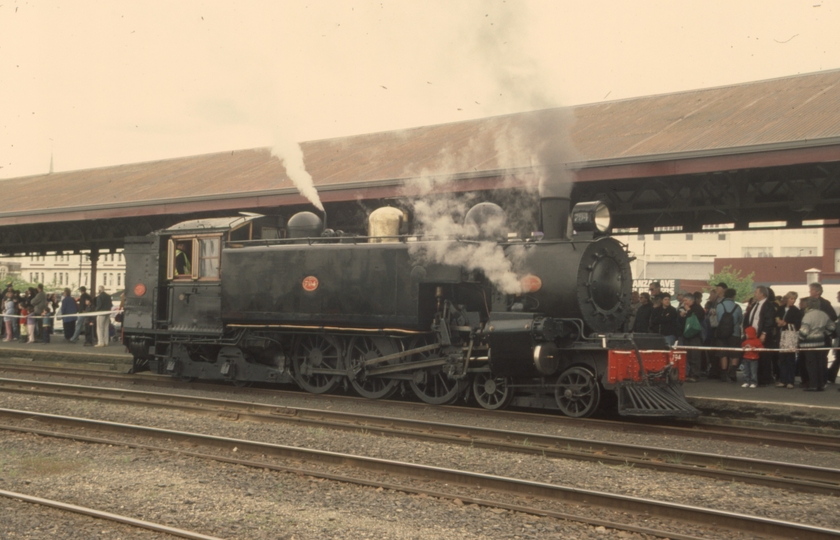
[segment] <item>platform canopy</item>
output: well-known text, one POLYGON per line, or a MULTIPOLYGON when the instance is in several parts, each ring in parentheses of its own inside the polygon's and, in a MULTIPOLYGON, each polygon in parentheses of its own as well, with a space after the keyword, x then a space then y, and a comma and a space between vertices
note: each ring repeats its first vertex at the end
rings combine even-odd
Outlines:
MULTIPOLYGON (((465 191, 535 187, 540 174, 555 174, 558 165, 572 174, 575 200, 606 199, 612 210, 617 227, 638 227, 641 232, 667 227, 689 231, 702 229, 704 225, 730 223, 745 229, 750 222, 783 220, 796 227, 804 220, 840 218, 840 69, 722 87, 513 114, 475 120, 302 143, 305 163, 325 204, 400 197, 416 191, 417 179, 435 179, 438 190, 465 191), (545 158, 552 145, 562 150, 545 158)), ((305 203, 268 147, 9 179, 0 182, 0 252, 12 253, 120 247, 123 237, 145 233, 183 220, 234 214, 239 210, 275 212, 305 203)))

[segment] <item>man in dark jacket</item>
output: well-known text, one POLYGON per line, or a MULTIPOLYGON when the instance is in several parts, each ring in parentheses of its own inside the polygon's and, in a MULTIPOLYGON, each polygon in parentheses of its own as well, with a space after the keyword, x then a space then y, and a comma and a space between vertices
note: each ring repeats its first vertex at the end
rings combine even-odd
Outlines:
MULTIPOLYGON (((71 296, 71 292, 69 288, 65 288, 60 306, 62 318, 65 340, 70 342, 73 336, 79 337, 75 331, 77 324, 77 317, 73 316, 68 316, 78 313, 78 307, 76 302, 71 296)), ((78 325, 82 324, 80 321, 78 325)))
POLYGON ((633 326, 631 331, 635 333, 646 333, 650 332, 650 323, 652 307, 649 293, 642 293, 640 296, 640 304, 636 312, 633 326))
POLYGON ((653 309, 651 317, 651 328, 654 333, 658 333, 664 336, 669 346, 674 346, 676 342, 677 337, 680 333, 680 328, 677 311, 674 307, 670 305, 671 295, 667 292, 661 294, 661 305, 653 309))
POLYGON ((33 311, 38 318, 36 320, 36 335, 42 337, 43 329, 43 319, 40 318, 41 314, 46 310, 47 304, 47 300, 43 284, 38 284, 36 293, 31 300, 33 311))

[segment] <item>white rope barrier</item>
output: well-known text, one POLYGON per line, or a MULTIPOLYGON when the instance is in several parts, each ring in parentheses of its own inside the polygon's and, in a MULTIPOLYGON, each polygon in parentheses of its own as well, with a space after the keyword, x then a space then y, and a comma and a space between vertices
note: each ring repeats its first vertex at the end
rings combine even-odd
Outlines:
MULTIPOLYGON (((84 317, 92 317, 100 315, 108 315, 121 313, 125 310, 112 310, 110 311, 87 312, 68 314, 62 314, 42 316, 39 315, 31 317, 38 319, 56 319, 84 317)), ((1 316, 4 317, 20 319, 26 319, 31 316, 13 315, 2 314, 1 316)))
POLYGON ((823 351, 840 350, 840 347, 802 347, 795 349, 760 348, 748 347, 744 348, 728 347, 696 346, 676 345, 671 348, 676 350, 725 351, 729 351, 746 352, 750 351, 765 352, 782 352, 787 353, 807 351, 823 351))

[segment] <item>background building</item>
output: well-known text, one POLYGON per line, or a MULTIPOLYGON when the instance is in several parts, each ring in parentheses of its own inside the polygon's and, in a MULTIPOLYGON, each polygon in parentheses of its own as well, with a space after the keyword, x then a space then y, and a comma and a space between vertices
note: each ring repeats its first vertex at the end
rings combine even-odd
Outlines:
MULTIPOLYGON (((81 286, 91 287, 90 262, 87 253, 73 254, 57 254, 34 255, 19 257, 8 257, 0 259, 0 281, 7 277, 3 272, 3 266, 8 267, 7 272, 18 275, 21 279, 34 283, 43 283, 47 291, 58 291, 68 287, 75 291, 81 286)), ((99 256, 96 285, 104 285, 108 293, 112 294, 123 290, 125 277, 125 261, 121 250, 114 253, 104 253, 99 256)))

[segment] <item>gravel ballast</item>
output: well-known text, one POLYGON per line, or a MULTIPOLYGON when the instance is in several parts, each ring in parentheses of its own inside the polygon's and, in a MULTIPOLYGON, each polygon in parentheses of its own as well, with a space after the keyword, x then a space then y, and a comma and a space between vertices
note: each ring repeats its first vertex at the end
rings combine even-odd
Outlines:
MULTIPOLYGON (((78 416, 313 448, 407 461, 573 486, 582 488, 720 509, 833 528, 840 528, 840 518, 834 516, 836 503, 834 498, 655 472, 627 467, 617 467, 432 443, 409 441, 366 434, 282 424, 268 424, 192 415, 155 408, 142 408, 80 400, 57 399, 2 393, 0 401, 2 407, 78 416)), ((300 526, 289 532, 296 537, 373 537, 413 538, 414 531, 425 531, 418 538, 528 537, 537 524, 552 523, 543 531, 533 531, 535 538, 558 533, 553 527, 577 527, 571 537, 600 537, 619 532, 542 518, 533 518, 516 513, 497 514, 491 510, 385 491, 390 496, 437 505, 425 513, 410 512, 411 519, 406 518, 407 507, 390 502, 383 508, 369 492, 383 494, 372 489, 337 483, 306 480, 303 487, 288 488, 298 497, 305 492, 323 504, 306 520, 300 505, 293 503, 300 526), (343 506, 323 506, 325 502, 345 504, 345 497, 334 493, 359 489, 353 496, 374 502, 369 518, 380 526, 393 516, 397 523, 411 522, 411 528, 403 532, 378 530, 370 523, 353 524, 353 519, 362 519, 355 506, 331 520, 350 523, 356 535, 339 536, 346 532, 313 528, 323 512, 342 510, 343 506), (501 527, 492 516, 524 520, 519 528, 486 530, 476 524, 488 520, 501 527), (454 506, 467 525, 456 526, 449 518, 454 506), (326 484, 330 484, 330 497, 314 495, 326 484), (429 523, 411 521, 428 514, 429 523), (440 531, 443 520, 448 526, 440 531)), ((241 467, 219 464, 208 464, 203 461, 121 448, 100 448, 95 445, 51 441, 59 450, 48 459, 64 459, 69 455, 63 445, 71 445, 82 455, 102 452, 104 456, 90 457, 100 472, 107 463, 109 479, 125 485, 132 498, 145 489, 147 479, 152 487, 162 484, 174 488, 167 491, 159 487, 145 497, 153 502, 174 491, 189 495, 191 485, 204 477, 213 493, 235 507, 243 505, 260 517, 258 501, 262 499, 250 485, 256 473, 241 467), (169 470, 171 463, 189 464, 189 474, 178 474, 169 470), (216 479, 223 472, 239 472, 234 478, 216 479), (155 480, 155 474, 173 478, 173 482, 155 480), (127 461, 114 460, 115 452, 127 461), (166 471, 154 471, 152 467, 164 467, 166 471), (150 462, 143 454, 156 456, 150 462)), ((714 443, 717 452, 824 466, 837 466, 838 456, 827 452, 804 452, 785 449, 714 443)), ((242 537, 241 525, 234 531, 215 522, 207 531, 191 526, 205 524, 211 515, 227 515, 214 504, 194 522, 182 520, 198 511, 192 508, 185 513, 176 501, 170 501, 178 510, 178 523, 166 523, 174 514, 163 511, 135 517, 225 537, 242 537)), ((382 411, 383 403, 355 402, 302 395, 298 398, 268 398, 257 396, 255 400, 289 406, 301 406, 373 413, 370 409, 382 411)), ((605 432, 589 430, 582 433, 587 437, 668 447, 702 445, 697 451, 709 451, 708 442, 694 440, 615 433, 609 438, 605 432)), ((411 416, 402 408, 388 408, 388 415, 429 419, 480 426, 482 420, 468 411, 461 413, 436 408, 421 409, 411 416)), ((516 426, 507 427, 494 418, 492 427, 575 436, 575 428, 551 426, 549 422, 516 422, 516 426)), ((7 457, 7 445, 29 444, 27 436, 42 442, 48 439, 0 432, 0 444, 4 447, 1 472, 12 466, 18 472, 26 468, 7 457)), ((10 485, 0 482, 0 487, 50 498, 41 488, 51 489, 49 485, 24 484, 18 475, 10 485)), ((252 531, 257 539, 265 531, 276 530, 277 523, 264 523, 252 531)), ((293 475, 262 471, 258 475, 286 480, 293 475)), ((82 488, 72 482, 62 485, 59 490, 82 488)), ((216 392, 177 391, 181 393, 197 393, 220 397, 216 392)), ((89 466, 78 468, 86 476, 93 473, 89 466)), ((56 479, 72 471, 41 477, 56 479)), ((288 505, 289 500, 277 501, 273 504, 288 505)), ((10 475, 0 472, 6 483, 10 475)), ((101 508, 121 514, 119 509, 101 508)))

